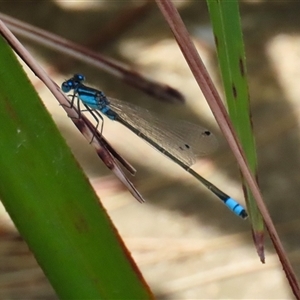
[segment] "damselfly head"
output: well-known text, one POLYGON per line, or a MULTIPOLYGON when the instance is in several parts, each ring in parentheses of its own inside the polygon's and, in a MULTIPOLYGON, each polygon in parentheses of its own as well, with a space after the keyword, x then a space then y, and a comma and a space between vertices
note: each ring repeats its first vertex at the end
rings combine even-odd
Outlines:
POLYGON ((79 83, 80 82, 85 81, 85 76, 81 74, 75 74, 72 79, 77 82, 79 83))
POLYGON ((62 83, 62 84, 61 88, 64 93, 68 93, 71 90, 75 88, 77 84, 75 84, 75 82, 71 79, 69 80, 68 80, 62 83))
POLYGON ((76 88, 85 80, 85 76, 81 74, 75 74, 73 77, 63 82, 61 87, 62 91, 66 93, 70 91, 70 90, 74 90, 76 88))

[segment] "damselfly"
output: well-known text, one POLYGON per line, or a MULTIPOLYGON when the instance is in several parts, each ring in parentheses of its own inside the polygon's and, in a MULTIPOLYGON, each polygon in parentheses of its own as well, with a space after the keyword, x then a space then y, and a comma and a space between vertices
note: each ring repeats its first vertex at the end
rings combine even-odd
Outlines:
POLYGON ((71 102, 72 106, 76 98, 78 101, 78 108, 80 112, 80 100, 88 112, 90 112, 97 122, 98 127, 100 117, 101 121, 101 134, 103 127, 103 118, 101 113, 111 119, 119 122, 150 144, 159 151, 176 163, 193 176, 216 195, 229 209, 237 215, 243 218, 247 218, 247 212, 237 201, 230 197, 204 178, 194 171, 191 167, 196 161, 196 157, 205 155, 212 151, 216 145, 216 140, 213 134, 208 130, 198 125, 183 121, 172 122, 157 118, 149 111, 125 102, 112 98, 106 97, 103 92, 83 84, 85 77, 80 74, 75 74, 73 77, 62 83, 62 91, 66 93, 73 91, 71 102))

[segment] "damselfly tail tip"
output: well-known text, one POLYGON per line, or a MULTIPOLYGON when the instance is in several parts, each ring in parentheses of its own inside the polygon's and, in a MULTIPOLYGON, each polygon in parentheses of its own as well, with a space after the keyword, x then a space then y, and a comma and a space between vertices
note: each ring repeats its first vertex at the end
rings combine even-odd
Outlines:
POLYGON ((237 215, 244 219, 245 219, 249 216, 248 215, 246 211, 243 206, 242 206, 235 200, 231 198, 229 198, 225 200, 224 203, 229 209, 237 215))
POLYGON ((246 220, 248 218, 248 214, 244 208, 240 213, 239 215, 242 219, 246 220))

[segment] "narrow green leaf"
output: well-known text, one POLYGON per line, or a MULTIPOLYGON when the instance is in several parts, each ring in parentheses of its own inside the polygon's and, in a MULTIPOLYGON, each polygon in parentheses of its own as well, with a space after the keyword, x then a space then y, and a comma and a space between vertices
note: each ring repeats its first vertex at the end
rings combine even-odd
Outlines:
POLYGON ((8 45, 0 38, 0 57, 1 61, 0 78, 0 186, 0 196, 4 205, 22 236, 28 244, 52 285, 61 299, 151 299, 152 295, 101 204, 79 167, 37 95, 8 45))
MULTIPOLYGON (((220 68, 230 117, 237 132, 247 158, 248 162, 253 174, 256 174, 257 164, 257 160, 255 143, 253 135, 250 110, 248 87, 246 73, 245 53, 241 29, 238 2, 236 1, 229 1, 207 0, 215 37, 220 68)), ((246 190, 246 199, 249 212, 253 225, 254 231, 259 241, 263 232, 264 224, 255 202, 248 188, 246 190)))

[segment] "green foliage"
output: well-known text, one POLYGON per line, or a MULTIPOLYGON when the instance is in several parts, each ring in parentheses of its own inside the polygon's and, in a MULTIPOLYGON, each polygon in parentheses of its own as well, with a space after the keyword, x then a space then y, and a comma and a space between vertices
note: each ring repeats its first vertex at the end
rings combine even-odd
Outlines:
POLYGON ((0 181, 0 194, 2 202, 22 236, 28 244, 52 285, 60 298, 71 299, 150 299, 152 295, 122 242, 118 234, 86 178, 82 172, 27 78, 24 72, 7 44, 1 38, 0 45, 1 68, 0 73, 0 181))
MULTIPOLYGON (((208 5, 216 42, 218 59, 220 67, 226 98, 230 118, 238 134, 239 139, 245 152, 248 163, 254 175, 256 174, 257 164, 257 160, 255 143, 253 135, 250 108, 248 87, 246 75, 246 70, 245 53, 241 28, 239 12, 238 1, 225 1, 207 0, 208 5)), ((255 232, 262 232, 264 227, 263 221, 256 205, 256 203, 249 189, 246 187, 246 196, 247 204, 255 232)))

